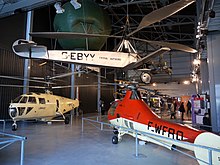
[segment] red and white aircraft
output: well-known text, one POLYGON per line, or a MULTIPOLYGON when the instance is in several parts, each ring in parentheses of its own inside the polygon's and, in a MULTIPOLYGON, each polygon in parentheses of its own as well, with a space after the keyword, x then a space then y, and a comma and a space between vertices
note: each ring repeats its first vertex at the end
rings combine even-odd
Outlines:
POLYGON ((110 108, 108 112, 108 119, 110 123, 114 125, 114 133, 118 135, 113 136, 112 143, 117 144, 122 138, 123 134, 128 134, 134 137, 136 137, 135 131, 129 131, 128 129, 139 131, 137 134, 137 138, 141 140, 154 143, 170 149, 172 149, 172 146, 176 146, 190 150, 194 151, 196 158, 202 159, 198 161, 200 165, 207 164, 202 161, 209 162, 208 150, 197 147, 189 144, 191 143, 209 147, 213 148, 218 149, 219 152, 213 150, 211 156, 212 164, 220 164, 220 136, 212 133, 203 131, 181 124, 174 123, 167 121, 163 120, 156 115, 140 97, 136 87, 132 86, 128 86, 128 89, 125 96, 122 100, 118 100, 113 103, 110 108), (179 141, 191 142, 189 143, 180 143, 179 141), (170 140, 174 138, 176 140, 170 140), (142 132, 147 134, 140 133, 142 132))

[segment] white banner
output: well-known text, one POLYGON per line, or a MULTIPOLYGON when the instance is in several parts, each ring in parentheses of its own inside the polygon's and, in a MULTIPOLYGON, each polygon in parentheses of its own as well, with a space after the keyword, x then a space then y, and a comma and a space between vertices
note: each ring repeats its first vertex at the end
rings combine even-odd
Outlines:
POLYGON ((67 62, 72 63, 88 65, 100 66, 109 67, 113 67, 122 68, 133 62, 137 62, 137 55, 135 54, 118 52, 98 51, 77 51, 57 50, 48 50, 46 54, 46 52, 39 52, 35 51, 31 53, 31 58, 46 59, 50 60, 67 62))

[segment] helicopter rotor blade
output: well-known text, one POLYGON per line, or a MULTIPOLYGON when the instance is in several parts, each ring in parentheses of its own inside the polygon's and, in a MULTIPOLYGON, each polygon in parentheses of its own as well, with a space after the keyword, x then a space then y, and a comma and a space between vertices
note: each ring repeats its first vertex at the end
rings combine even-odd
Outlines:
POLYGON ((194 0, 181 0, 179 1, 178 1, 169 5, 163 7, 159 9, 155 10, 143 17, 143 18, 136 30, 135 30, 128 34, 128 37, 144 28, 148 26, 157 22, 159 22, 164 19, 171 16, 172 15, 176 13, 184 8, 188 6, 194 2, 196 1, 194 0))
MULTIPOLYGON (((0 87, 7 87, 20 88, 26 87, 26 86, 20 85, 4 84, 0 84, 0 87)), ((29 88, 41 89, 45 89, 45 87, 41 86, 43 87, 39 86, 27 86, 29 88)))
POLYGON ((38 83, 49 84, 54 84, 56 83, 42 81, 38 80, 35 80, 24 78, 13 76, 8 76, 0 75, 0 78, 11 79, 24 81, 25 80, 38 83))
POLYGON ((50 77, 48 78, 51 79, 62 78, 70 76, 76 74, 84 73, 87 71, 76 71, 78 72, 73 72, 65 73, 57 75, 50 77))
POLYGON ((142 39, 133 37, 130 37, 133 39, 139 41, 145 42, 150 44, 157 45, 170 48, 171 49, 179 50, 182 51, 190 53, 195 53, 198 51, 188 46, 177 43, 173 43, 161 41, 154 41, 142 39))
POLYGON ((32 32, 29 34, 33 37, 47 38, 54 39, 72 39, 89 38, 101 37, 116 38, 122 38, 122 36, 109 35, 101 34, 92 34, 84 33, 68 32, 32 32))

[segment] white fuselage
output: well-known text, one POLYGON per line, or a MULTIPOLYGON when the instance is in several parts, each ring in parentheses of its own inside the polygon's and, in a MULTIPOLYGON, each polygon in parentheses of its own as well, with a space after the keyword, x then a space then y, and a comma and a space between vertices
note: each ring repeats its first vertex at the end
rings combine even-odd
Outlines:
POLYGON ((167 131, 168 129, 165 131, 163 128, 157 128, 153 127, 149 127, 149 125, 144 124, 137 122, 124 118, 121 117, 116 119, 110 120, 110 123, 117 126, 120 126, 118 130, 119 132, 128 134, 134 137, 136 136, 135 131, 135 130, 138 131, 137 135, 138 139, 160 145, 169 149, 171 149, 172 145, 174 145, 194 151, 194 147, 186 144, 181 143, 177 141, 170 140, 172 139, 177 140, 185 140, 186 138, 182 136, 181 132, 171 132, 167 131), (122 128, 127 128, 133 130, 131 131, 122 128), (143 132, 145 133, 140 133, 143 132), (171 139, 167 139, 168 138, 169 138, 171 139))
POLYGON ((123 68, 132 63, 136 63, 138 59, 138 55, 135 53, 112 52, 108 51, 91 51, 61 50, 47 50, 43 48, 42 49, 36 46, 36 47, 32 48, 33 50, 31 53, 26 51, 22 52, 17 52, 15 49, 14 52, 21 57, 28 58, 45 59, 49 60, 65 62, 72 63, 96 66, 110 67, 117 68, 123 68))

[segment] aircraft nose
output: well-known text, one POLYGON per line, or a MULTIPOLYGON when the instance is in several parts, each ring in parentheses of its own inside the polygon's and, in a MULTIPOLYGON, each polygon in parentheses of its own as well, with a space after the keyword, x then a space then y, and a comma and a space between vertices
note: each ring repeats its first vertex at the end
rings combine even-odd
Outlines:
POLYGON ((12 117, 10 118, 15 118, 18 114, 16 108, 15 107, 11 107, 10 109, 9 107, 9 115, 12 117))

